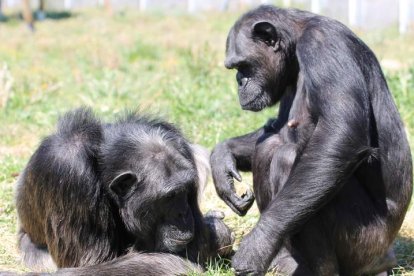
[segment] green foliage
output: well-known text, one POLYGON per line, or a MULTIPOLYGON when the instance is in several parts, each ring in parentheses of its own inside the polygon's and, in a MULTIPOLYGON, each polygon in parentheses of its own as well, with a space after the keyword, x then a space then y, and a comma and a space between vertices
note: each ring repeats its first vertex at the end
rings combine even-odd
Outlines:
POLYGON ((207 264, 207 271, 202 275, 208 276, 221 275, 226 276, 230 276, 234 274, 231 270, 231 264, 230 260, 226 259, 218 258, 211 261, 207 264))
POLYGON ((389 87, 392 92, 398 108, 409 131, 408 131, 411 135, 414 134, 414 71, 414 66, 407 70, 396 73, 391 73, 387 74, 387 79, 389 87))

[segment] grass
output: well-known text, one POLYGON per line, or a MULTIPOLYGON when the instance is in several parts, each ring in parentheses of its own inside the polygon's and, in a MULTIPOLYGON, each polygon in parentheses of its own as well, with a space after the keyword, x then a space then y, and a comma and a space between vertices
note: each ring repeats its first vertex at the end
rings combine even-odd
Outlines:
MULTIPOLYGON (((126 109, 134 109, 138 107, 143 111, 158 114, 180 126, 190 139, 211 149, 219 141, 254 130, 277 112, 273 108, 260 113, 243 112, 239 107, 235 83, 235 73, 225 70, 223 66, 226 32, 239 15, 233 14, 201 14, 194 16, 184 14, 164 15, 160 13, 144 14, 131 11, 116 12, 111 18, 100 10, 85 10, 58 21, 48 20, 37 24, 37 32, 31 35, 15 17, 0 25, 0 108, 0 270, 26 271, 18 262, 16 243, 17 219, 13 199, 13 187, 17 176, 42 138, 53 130, 58 116, 67 110, 82 105, 92 106, 104 119, 111 120, 126 109)), ((413 37, 399 37, 393 29, 385 32, 359 33, 374 50, 383 63, 390 87, 409 133, 414 134, 414 96, 413 37)), ((410 210, 395 245, 400 265, 393 271, 397 275, 414 275, 414 210, 410 210)), ((217 197, 210 182, 202 209, 220 209, 225 211, 227 224, 236 229, 237 241, 252 228, 258 219, 258 213, 255 208, 245 217, 241 218, 232 213, 217 197)), ((210 264, 206 275, 232 275, 227 261, 223 260, 210 264)), ((251 176, 247 174, 242 189, 251 182, 251 176)), ((410 144, 414 147, 412 135, 410 144)))

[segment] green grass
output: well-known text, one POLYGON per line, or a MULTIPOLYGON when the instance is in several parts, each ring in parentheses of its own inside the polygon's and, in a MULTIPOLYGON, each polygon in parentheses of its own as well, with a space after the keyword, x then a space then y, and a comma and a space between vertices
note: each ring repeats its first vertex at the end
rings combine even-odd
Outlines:
MULTIPOLYGON (((5 23, 0 23, 0 102, 7 102, 0 110, 0 270, 26 271, 18 262, 16 243, 17 219, 13 199, 13 186, 19 173, 42 138, 52 131, 59 115, 72 108, 82 105, 92 106, 97 113, 107 120, 112 120, 126 109, 139 110, 160 115, 178 125, 190 139, 211 149, 219 141, 254 130, 277 112, 273 108, 260 113, 243 112, 239 107, 235 82, 235 73, 225 70, 223 64, 226 33, 238 15, 234 14, 201 14, 197 16, 182 15, 142 14, 131 11, 118 12, 111 17, 98 10, 85 10, 63 20, 49 20, 39 23, 35 34, 29 33, 17 19, 13 18, 5 23), (7 95, 1 94, 5 82, 1 77, 6 71, 2 65, 7 65, 8 78, 13 84, 7 95)), ((391 32, 360 33, 383 61, 390 87, 409 133, 414 133, 414 72, 413 61, 414 45, 412 37, 401 37, 391 32)), ((414 216, 411 210, 395 245, 399 260, 399 266, 394 274, 414 275, 414 216)), ((223 209, 227 215, 226 222, 236 230, 237 241, 253 227, 259 217, 256 208, 245 217, 241 218, 232 213, 217 197, 210 182, 202 209, 223 209)), ((210 264, 206 275, 232 275, 227 261, 223 260, 210 264)), ((246 183, 251 183, 251 175, 245 174, 246 183)))

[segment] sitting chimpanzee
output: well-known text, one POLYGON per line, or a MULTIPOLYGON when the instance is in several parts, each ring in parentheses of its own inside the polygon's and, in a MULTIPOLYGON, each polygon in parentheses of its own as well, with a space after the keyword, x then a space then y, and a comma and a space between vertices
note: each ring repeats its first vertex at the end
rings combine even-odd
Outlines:
POLYGON ((200 269, 197 264, 203 264, 207 259, 220 253, 226 256, 231 250, 233 239, 230 231, 216 211, 202 217, 197 200, 198 188, 205 179, 208 159, 198 146, 191 145, 173 125, 162 121, 134 115, 110 124, 101 123, 89 109, 82 108, 68 113, 59 121, 57 132, 45 138, 30 160, 18 182, 16 200, 20 229, 19 245, 25 263, 30 267, 38 269, 50 268, 55 263, 59 268, 78 267, 58 270, 59 273, 79 275, 118 275, 133 274, 142 275, 181 274, 200 269), (188 261, 177 256, 186 257, 188 261))
POLYGON ((244 136, 232 138, 216 146, 211 157, 213 178, 219 195, 238 214, 245 214, 255 199, 251 194, 240 197, 235 192, 233 178, 240 180, 238 170, 252 171, 255 195, 261 216, 256 226, 243 240, 232 260, 232 265, 238 274, 262 275, 273 266, 285 274, 302 275, 359 275, 386 272, 395 262, 391 246, 403 221, 412 193, 412 163, 409 145, 403 125, 375 55, 352 31, 337 21, 307 12, 291 9, 281 9, 270 6, 262 6, 245 14, 234 25, 228 34, 225 67, 237 70, 238 93, 241 107, 246 110, 259 111, 280 102, 278 118, 270 121, 267 126, 244 136))

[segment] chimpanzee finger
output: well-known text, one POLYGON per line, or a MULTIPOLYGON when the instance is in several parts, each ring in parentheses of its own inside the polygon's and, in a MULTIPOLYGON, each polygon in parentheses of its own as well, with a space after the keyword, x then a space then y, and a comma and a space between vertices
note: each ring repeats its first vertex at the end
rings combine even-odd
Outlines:
POLYGON ((224 212, 216 210, 209 210, 205 215, 205 217, 211 217, 221 219, 221 220, 225 218, 225 216, 224 212))
POLYGON ((234 165, 230 167, 230 175, 234 178, 239 182, 243 181, 242 180, 242 178, 240 174, 237 169, 236 169, 234 165))
POLYGON ((243 197, 244 198, 240 197, 234 192, 229 195, 225 200, 225 201, 230 208, 236 213, 240 216, 244 216, 250 208, 252 205, 254 201, 254 197, 252 193, 251 192, 243 197))

